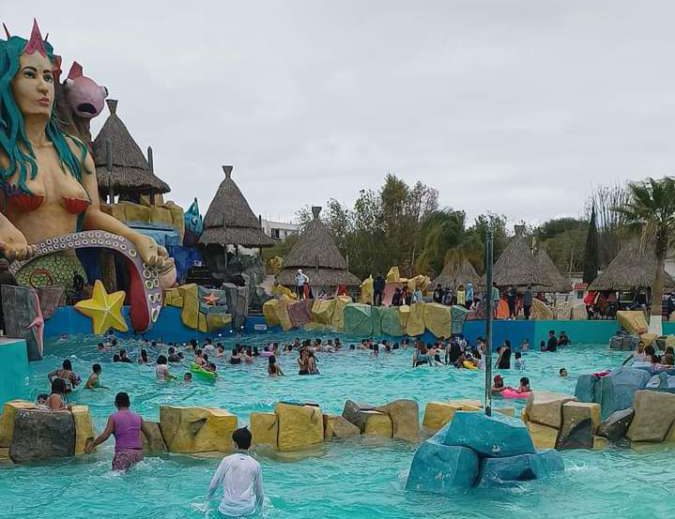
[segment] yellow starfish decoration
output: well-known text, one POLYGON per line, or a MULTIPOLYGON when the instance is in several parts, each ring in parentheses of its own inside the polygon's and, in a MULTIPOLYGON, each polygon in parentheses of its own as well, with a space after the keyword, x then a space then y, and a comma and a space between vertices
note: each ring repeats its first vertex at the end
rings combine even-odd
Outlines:
POLYGON ((92 320, 94 334, 102 334, 111 328, 124 332, 128 331, 128 326, 121 312, 123 303, 125 298, 125 291, 119 291, 109 294, 107 293, 103 284, 100 280, 96 280, 94 285, 93 292, 91 299, 83 300, 75 304, 75 308, 83 314, 91 318, 92 320))

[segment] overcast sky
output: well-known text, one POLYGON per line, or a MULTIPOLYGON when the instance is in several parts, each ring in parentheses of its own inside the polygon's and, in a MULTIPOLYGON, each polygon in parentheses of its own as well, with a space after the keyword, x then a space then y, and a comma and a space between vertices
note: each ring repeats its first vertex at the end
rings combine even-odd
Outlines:
MULTIPOLYGON (((532 223, 563 215, 581 215, 586 197, 596 185, 673 173, 675 162, 675 67, 674 2, 665 1, 454 1, 234 1, 152 2, 140 1, 88 2, 1 0, 0 15, 14 34, 29 35, 33 15, 63 60, 66 73, 73 58, 119 102, 118 113, 142 148, 153 145, 156 174, 171 185, 169 197, 185 207, 197 196, 203 214, 223 177, 220 164, 234 164, 233 176, 256 214, 273 219, 291 219, 300 206, 325 203, 330 196, 351 205, 361 188, 378 188, 389 171, 412 183, 418 180, 437 188, 441 205, 465 210, 472 217, 487 210, 532 223)), ((96 132, 105 120, 107 109, 94 123, 96 132)))

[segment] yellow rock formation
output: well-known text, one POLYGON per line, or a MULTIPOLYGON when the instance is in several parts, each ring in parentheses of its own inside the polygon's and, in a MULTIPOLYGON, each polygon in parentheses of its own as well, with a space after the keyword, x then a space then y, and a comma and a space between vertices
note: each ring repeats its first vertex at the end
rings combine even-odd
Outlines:
POLYGON ((276 405, 275 410, 278 420, 278 450, 285 451, 297 450, 310 447, 322 443, 324 438, 323 417, 321 410, 318 406, 287 404, 281 402, 276 405))
POLYGON ((228 452, 233 449, 232 434, 237 427, 237 417, 223 409, 198 407, 181 407, 162 405, 160 409, 160 426, 169 451, 181 453, 222 452, 228 452))
POLYGON ((88 440, 92 440, 93 441, 96 435, 93 423, 88 406, 84 405, 73 405, 71 409, 74 421, 75 429, 75 456, 80 455, 84 453, 84 449, 88 440))
POLYGON ((536 448, 540 450, 545 449, 553 449, 555 448, 558 435, 558 429, 532 422, 526 422, 531 437, 536 448))
POLYGON ((276 449, 278 446, 277 440, 278 432, 278 421, 276 413, 267 413, 255 412, 250 414, 250 427, 254 445, 269 445, 276 449))
POLYGON ((36 406, 31 402, 20 400, 14 400, 5 403, 2 415, 0 415, 0 448, 8 448, 12 442, 14 429, 14 424, 16 416, 18 410, 23 409, 34 409, 36 406))
POLYGON ((440 303, 428 303, 423 305, 424 313, 424 326, 436 337, 442 337, 449 338, 452 334, 452 322, 451 307, 439 304, 440 303))

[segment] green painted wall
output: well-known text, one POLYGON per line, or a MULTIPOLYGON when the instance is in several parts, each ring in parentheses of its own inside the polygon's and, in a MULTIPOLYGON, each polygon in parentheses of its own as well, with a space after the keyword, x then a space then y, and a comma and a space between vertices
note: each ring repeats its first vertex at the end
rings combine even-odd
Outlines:
POLYGON ((26 342, 22 339, 9 339, 4 337, 0 339, 0 406, 4 406, 5 402, 13 399, 24 398, 28 397, 27 384, 29 375, 29 371, 26 342))

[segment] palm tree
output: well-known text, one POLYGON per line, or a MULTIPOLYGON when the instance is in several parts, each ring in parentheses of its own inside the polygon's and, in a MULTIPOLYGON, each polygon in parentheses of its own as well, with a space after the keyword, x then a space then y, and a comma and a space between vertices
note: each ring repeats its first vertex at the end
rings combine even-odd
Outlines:
POLYGON ((657 263, 655 279, 651 288, 651 313, 649 327, 649 332, 662 335, 662 299, 664 286, 665 268, 664 268, 667 251, 675 231, 675 179, 671 177, 665 177, 657 180, 652 178, 639 182, 629 184, 630 200, 624 207, 614 208, 617 212, 625 216, 629 223, 642 225, 643 243, 654 243, 657 263))

